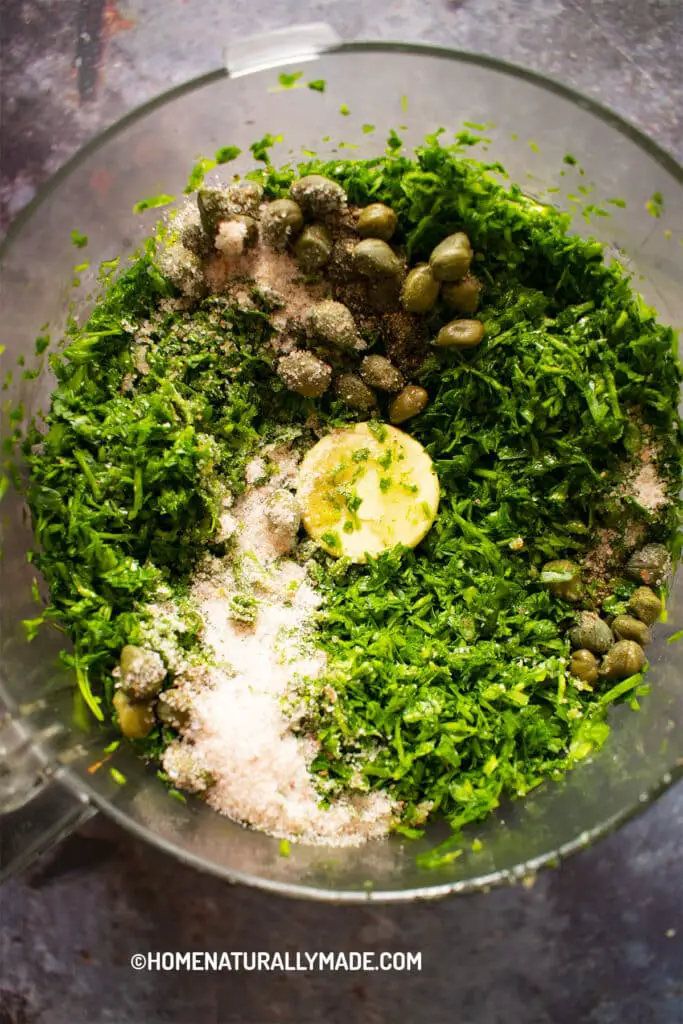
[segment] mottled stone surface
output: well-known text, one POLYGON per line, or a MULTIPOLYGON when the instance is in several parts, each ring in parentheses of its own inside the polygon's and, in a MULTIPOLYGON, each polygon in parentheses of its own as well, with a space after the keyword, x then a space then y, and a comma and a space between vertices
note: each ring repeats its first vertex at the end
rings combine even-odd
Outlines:
POLYGON ((593 849, 582 852, 556 870, 543 872, 533 885, 422 905, 339 907, 285 900, 202 876, 132 838, 104 820, 97 820, 0 892, 0 1021, 27 1024, 237 1024, 372 1024, 388 1021, 434 1024, 677 1024, 683 1020, 683 791, 679 786, 650 810, 593 849), (401 950, 422 952, 422 972, 407 974, 254 973, 182 974, 134 972, 128 962, 135 951, 202 950, 299 951, 401 950))
MULTIPOLYGON (((203 878, 99 818, 0 892, 0 1024, 199 1024, 216 1021, 249 1024, 407 1021, 434 1024, 681 1024, 683 1017, 683 789, 679 786, 620 832, 553 871, 543 873, 532 888, 509 889, 422 906, 332 907, 288 901, 203 878), (420 974, 175 974, 133 972, 128 963, 134 951, 173 950, 420 950, 424 966, 420 974)), ((679 0, 378 0, 282 0, 119 0, 0 0, 0 223, 4 226, 48 176, 88 139, 141 102, 220 63, 223 44, 237 36, 298 21, 325 20, 345 38, 418 39, 494 55, 556 77, 609 105, 682 159, 683 5, 679 0)))
POLYGON ((239 37, 294 23, 327 21, 343 39, 419 40, 495 56, 557 78, 610 106, 683 159, 680 111, 683 88, 683 5, 677 0, 469 0, 344 0, 250 0, 4 0, 0 17, 0 92, 3 144, 0 160, 0 227, 32 196, 34 189, 86 140, 139 104, 172 87, 221 64, 224 47, 239 37))

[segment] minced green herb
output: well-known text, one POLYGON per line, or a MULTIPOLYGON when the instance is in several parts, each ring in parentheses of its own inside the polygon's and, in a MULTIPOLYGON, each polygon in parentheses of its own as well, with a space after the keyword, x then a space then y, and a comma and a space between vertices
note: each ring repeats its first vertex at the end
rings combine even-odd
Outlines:
POLYGON ((190 173, 187 184, 183 190, 185 194, 189 194, 195 191, 201 187, 204 181, 206 174, 216 166, 216 160, 209 158, 200 158, 193 167, 190 173))
POLYGON ((307 83, 307 87, 312 90, 319 92, 324 93, 326 88, 326 81, 322 79, 318 79, 316 80, 312 80, 307 83))
POLYGON ((255 159, 269 165, 270 163, 270 157, 268 150, 278 142, 282 141, 283 137, 282 135, 273 136, 268 132, 262 139, 252 144, 250 149, 255 159))
MULTIPOLYGON (((399 216, 398 239, 412 264, 424 260, 445 234, 464 229, 476 253, 474 269, 486 286, 479 316, 486 326, 486 341, 474 351, 435 350, 418 377, 431 402, 408 429, 428 450, 440 479, 441 499, 437 520, 418 550, 394 550, 361 567, 317 552, 312 573, 327 601, 320 614, 318 641, 328 654, 328 675, 318 681, 302 728, 317 735, 321 747, 314 766, 329 791, 358 785, 359 762, 363 788, 383 788, 403 804, 402 832, 419 835, 427 804, 456 830, 487 815, 503 798, 520 796, 600 748, 609 731, 604 717, 611 702, 641 695, 640 675, 605 690, 578 687, 569 675, 566 631, 573 609, 549 591, 540 573, 545 562, 588 552, 598 527, 625 513, 616 485, 641 444, 634 411, 659 449, 658 472, 678 490, 682 434, 676 411, 681 378, 673 333, 634 294, 621 267, 604 265, 599 242, 568 235, 570 217, 547 207, 538 212, 514 184, 505 192, 492 176, 502 169, 460 156, 473 137, 458 132, 454 147, 441 145, 436 131, 413 159, 399 155, 402 140, 392 132, 384 159, 310 161, 295 168, 273 169, 268 150, 281 138, 268 135, 251 147, 268 197, 285 196, 296 174, 321 173, 340 182, 353 205, 384 202, 399 216), (331 684, 337 695, 332 712, 323 692, 331 684)), ((111 708, 113 667, 124 644, 138 641, 147 605, 165 585, 179 593, 215 534, 223 486, 239 494, 247 460, 258 447, 291 425, 302 446, 309 442, 310 403, 281 387, 264 344, 273 331, 266 302, 241 310, 222 297, 207 298, 188 309, 164 301, 174 292, 157 268, 152 241, 106 289, 85 325, 71 322, 65 349, 49 361, 57 382, 44 434, 31 428, 24 447, 32 467, 29 497, 38 549, 33 559, 50 586, 51 602, 43 617, 58 619, 74 642, 73 664, 84 700, 99 717, 111 708), (127 387, 135 365, 136 326, 148 320, 147 372, 127 387)), ((645 526, 650 539, 669 543, 678 525, 678 508, 668 504, 657 516, 629 506, 629 517, 645 526)), ((316 404, 319 421, 339 424, 340 405, 327 395, 316 404)), ((160 726, 135 748, 156 757, 166 742, 160 726)), ((623 608, 634 585, 614 589, 615 610, 623 608)), ((346 497, 351 530, 360 499, 351 491, 346 497)), ((328 548, 341 548, 340 536, 332 530, 321 539, 328 548)), ((234 610, 251 615, 253 599, 246 594, 234 610)), ((388 435, 382 421, 368 423, 380 442, 388 435)), ((198 631, 189 629, 184 643, 199 648, 198 631)), ((435 334, 444 321, 436 312, 427 323, 435 334)), ((352 456, 362 473, 363 448, 352 456)))
POLYGON ((80 249, 86 247, 88 244, 88 237, 75 229, 71 231, 71 236, 73 245, 80 249))
POLYGON ((176 197, 166 194, 160 194, 152 197, 149 197, 134 204, 133 211, 136 215, 147 210, 161 207, 174 202, 176 197))
POLYGON ((290 89, 296 86, 296 85, 303 76, 303 72, 297 72, 293 73, 281 73, 278 77, 279 86, 283 89, 290 89))
POLYGON ((233 145, 219 148, 215 154, 215 160, 217 165, 221 165, 234 160, 240 155, 242 151, 239 147, 233 145))
POLYGON ((230 600, 229 604, 230 608, 230 615, 234 620, 250 624, 255 623, 258 611, 258 600, 251 595, 243 594, 235 594, 230 600))

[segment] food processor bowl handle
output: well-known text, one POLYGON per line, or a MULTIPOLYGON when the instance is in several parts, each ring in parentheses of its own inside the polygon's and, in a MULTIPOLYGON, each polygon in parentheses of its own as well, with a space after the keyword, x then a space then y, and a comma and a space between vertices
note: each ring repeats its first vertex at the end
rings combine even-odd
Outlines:
MULTIPOLYGON (((0 709, 0 884, 21 870, 37 856, 56 844, 95 814, 95 809, 85 796, 70 786, 63 774, 63 768, 70 758, 80 756, 81 750, 66 752, 60 757, 61 764, 52 765, 41 755, 41 741, 46 744, 53 739, 52 735, 30 735, 20 721, 0 709)), ((56 725, 42 732, 58 730, 60 726, 56 725)))
POLYGON ((307 60, 313 60, 325 53, 342 45, 342 40, 330 26, 323 22, 317 22, 291 26, 253 36, 239 38, 227 45, 224 51, 224 63, 229 75, 233 77, 294 62, 300 63, 307 60))

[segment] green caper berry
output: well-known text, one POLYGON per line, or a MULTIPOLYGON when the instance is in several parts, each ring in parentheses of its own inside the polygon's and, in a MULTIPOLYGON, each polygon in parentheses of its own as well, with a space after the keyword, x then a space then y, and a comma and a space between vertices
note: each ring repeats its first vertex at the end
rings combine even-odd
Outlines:
POLYGON ((402 262, 386 242, 380 239, 368 238, 356 245, 353 251, 353 261, 355 269, 362 275, 373 279, 394 278, 398 277, 402 271, 402 262))
POLYGON ((281 358, 277 365, 277 374, 289 389, 302 396, 308 398, 320 397, 329 388, 332 377, 332 370, 330 366, 308 351, 297 350, 281 358))
POLYGON ((426 313, 433 309, 436 304, 439 293, 439 283, 434 277, 430 268, 427 264, 421 264, 410 270, 403 284, 401 295, 401 304, 406 311, 414 313, 426 313))
POLYGON ((599 673, 599 664, 597 659, 593 653, 587 649, 581 649, 573 652, 570 662, 570 673, 574 676, 583 681, 591 684, 597 681, 599 673))
POLYGON ((124 736, 133 739, 140 739, 146 737, 153 729, 156 723, 153 709, 150 703, 142 702, 133 702, 126 693, 119 689, 114 693, 113 704, 116 711, 119 727, 124 736))
POLYGON ((359 215, 356 227, 358 234, 363 238, 377 238, 388 242, 396 230, 398 219, 394 211, 389 207, 380 203, 373 203, 363 209, 359 215))
POLYGON ((314 273, 322 269, 329 261, 332 251, 333 243, 331 235, 326 226, 320 223, 314 223, 304 228, 294 247, 294 254, 302 270, 306 273, 314 273))
POLYGON ((290 189, 291 198, 299 204, 306 216, 311 217, 325 217, 342 209, 346 201, 346 193, 340 185, 332 180, 321 175, 313 174, 304 177, 294 182, 290 189))
POLYGON ((337 393, 344 403, 353 409, 362 412, 368 412, 376 407, 376 398, 373 391, 355 374, 342 374, 337 380, 336 385, 337 393))
POLYGON ((284 248, 287 241, 297 235, 302 228, 304 220, 302 211, 300 206, 292 200, 284 198, 275 200, 268 205, 261 220, 264 242, 274 248, 284 248))
POLYGON ((408 385, 399 393, 389 406, 389 419, 392 424, 399 424, 421 413, 427 407, 429 395, 424 388, 414 385, 408 385))
POLYGON ((360 375, 362 379, 368 386, 377 388, 384 391, 393 392, 400 390, 404 383, 403 375, 386 357, 379 355, 369 355, 364 358, 360 366, 360 375))
POLYGON ((650 635, 647 625, 635 617, 628 615, 620 615, 615 617, 612 623, 612 629, 619 640, 633 640, 644 648, 650 641, 650 635))
POLYGON ((595 613, 586 611, 580 613, 577 623, 570 631, 569 638, 573 647, 579 649, 586 649, 595 654, 603 654, 614 644, 614 638, 608 624, 595 613))
POLYGON ((653 625, 660 617, 662 610, 662 602, 652 589, 643 586, 637 588, 631 596, 628 606, 628 610, 635 616, 647 625, 653 625))
POLYGON ((636 642, 629 640, 620 640, 610 649, 603 660, 600 671, 600 675, 607 680, 623 679, 640 672, 645 662, 645 655, 643 650, 636 642))
POLYGON ((556 596, 571 601, 578 601, 582 596, 581 573, 579 566, 575 563, 565 559, 549 561, 543 567, 541 573, 541 582, 556 596))
POLYGON ((671 557, 666 547, 662 544, 654 543, 645 546, 631 556, 626 567, 625 573, 628 578, 641 583, 658 586, 662 585, 671 570, 671 557))
POLYGON ((435 341, 436 347, 470 348, 475 347, 481 343, 485 334, 485 326, 481 321, 464 319, 451 321, 440 330, 435 341))
POLYGON ((481 287, 481 283, 474 275, 468 274, 460 281, 456 282, 444 283, 441 293, 445 303, 459 313, 469 315, 475 314, 479 306, 481 287))
POLYGON ((444 239, 432 252, 429 259, 429 264, 436 279, 440 281, 451 282, 461 280, 469 271, 473 256, 472 250, 468 237, 463 232, 458 232, 444 239))

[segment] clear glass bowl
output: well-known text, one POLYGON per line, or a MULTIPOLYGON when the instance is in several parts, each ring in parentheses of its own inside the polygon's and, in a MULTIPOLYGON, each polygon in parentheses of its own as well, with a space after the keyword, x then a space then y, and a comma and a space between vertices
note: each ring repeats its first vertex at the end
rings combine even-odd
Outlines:
MULTIPOLYGON (((672 159, 618 117, 565 88, 524 71, 471 55, 418 46, 358 44, 332 47, 311 63, 291 61, 289 69, 326 82, 324 94, 304 87, 278 91, 278 69, 258 50, 230 74, 221 70, 171 92, 117 124, 70 162, 16 221, 0 253, 4 299, 0 330, 7 370, 23 352, 29 365, 34 339, 46 323, 57 339, 71 299, 83 313, 99 261, 132 252, 149 232, 158 213, 132 214, 135 201, 162 192, 180 196, 195 158, 230 143, 244 152, 227 170, 242 173, 254 166, 248 146, 267 132, 284 137, 271 151, 274 164, 301 157, 304 150, 368 158, 382 153, 389 129, 397 128, 408 150, 441 127, 447 140, 466 122, 487 125, 488 159, 501 161, 514 181, 541 198, 547 188, 562 188, 546 198, 572 206, 564 196, 576 183, 590 188, 593 203, 617 196, 627 203, 590 227, 577 215, 576 231, 597 235, 630 264, 644 297, 674 326, 682 322, 683 171, 672 159), (72 291, 73 267, 87 257, 90 265, 77 292, 72 291), (664 197, 663 215, 654 219, 645 204, 655 191, 664 197), (82 252, 71 245, 72 228, 88 236, 89 244, 82 252), (562 162, 569 149, 585 173, 562 162)), ((665 640, 683 625, 683 587, 679 579, 668 601, 668 618, 650 649, 652 690, 638 714, 623 706, 611 712, 612 736, 600 754, 564 778, 510 804, 474 830, 483 846, 434 871, 417 868, 415 855, 446 836, 438 825, 415 844, 394 838, 351 850, 293 845, 290 857, 280 856, 278 841, 224 819, 196 800, 183 804, 170 798, 152 770, 122 750, 94 774, 86 770, 106 741, 100 729, 74 718, 72 682, 54 668, 54 657, 64 639, 56 633, 25 643, 20 622, 36 614, 30 590, 33 573, 25 558, 31 543, 30 523, 19 499, 10 492, 2 506, 4 560, 0 564, 1 685, 6 699, 19 717, 17 726, 32 757, 50 765, 61 752, 60 785, 106 812, 126 828, 181 859, 225 878, 288 894, 330 900, 425 898, 486 887, 524 874, 593 840, 645 805, 680 773, 683 755, 683 700, 679 648, 665 640), (107 770, 112 765, 124 773, 129 783, 116 786, 107 770)), ((23 402, 29 415, 48 405, 50 374, 28 382, 17 370, 4 398, 23 402)), ((294 43, 289 57, 305 54, 294 43)))

